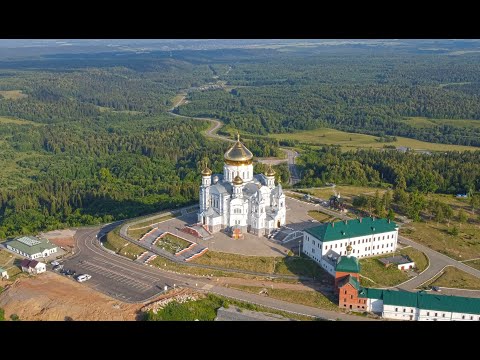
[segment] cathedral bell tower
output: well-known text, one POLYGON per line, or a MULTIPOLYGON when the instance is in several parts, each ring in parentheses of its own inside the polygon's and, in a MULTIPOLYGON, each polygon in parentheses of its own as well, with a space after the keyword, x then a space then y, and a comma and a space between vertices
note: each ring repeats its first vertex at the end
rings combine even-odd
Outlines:
POLYGON ((276 172, 273 169, 271 165, 270 163, 268 167, 266 173, 265 171, 265 175, 267 182, 267 186, 271 189, 275 187, 275 176, 276 172))
POLYGON ((201 212, 207 209, 210 205, 210 194, 211 178, 212 172, 205 164, 205 166, 201 173, 202 177, 202 184, 200 187, 199 197, 200 197, 199 201, 200 211, 201 212))
POLYGON ((242 192, 243 186, 243 181, 241 177, 237 174, 234 179, 232 183, 233 187, 233 192, 232 197, 235 198, 239 198, 243 197, 243 190, 242 192))

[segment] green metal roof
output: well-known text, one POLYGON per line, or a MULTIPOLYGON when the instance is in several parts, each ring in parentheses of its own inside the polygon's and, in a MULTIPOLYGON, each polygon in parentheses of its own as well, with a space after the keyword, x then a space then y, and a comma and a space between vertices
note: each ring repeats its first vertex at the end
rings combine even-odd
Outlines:
POLYGON ((358 296, 361 298, 378 299, 383 299, 383 290, 381 289, 368 288, 364 288, 362 287, 359 292, 358 296))
POLYGON ((354 256, 340 256, 336 266, 336 271, 358 273, 360 273, 360 265, 357 258, 354 256))
POLYGON ((305 231, 323 242, 333 241, 355 237, 373 235, 393 231, 398 228, 396 223, 387 219, 377 219, 369 217, 359 219, 354 219, 346 221, 339 221, 331 223, 326 223, 319 226, 306 229, 305 231))
POLYGON ((453 312, 473 314, 480 314, 480 298, 471 298, 456 296, 448 295, 444 295, 424 293, 418 293, 418 304, 421 309, 453 312))
POLYGON ((31 238, 36 240, 40 243, 30 246, 22 242, 18 241, 18 239, 13 240, 7 243, 7 245, 11 246, 11 247, 19 250, 22 252, 27 254, 31 256, 31 255, 43 252, 43 250, 56 248, 57 246, 51 243, 46 239, 35 238, 31 238))
POLYGON ((342 287, 348 283, 352 285, 356 290, 360 290, 360 286, 358 280, 354 277, 350 275, 348 275, 340 281, 339 286, 340 287, 342 287))
POLYGON ((384 305, 394 305, 410 307, 418 307, 417 293, 413 292, 402 291, 388 290, 383 290, 383 297, 384 305))
POLYGON ((397 291, 384 289, 365 288, 361 287, 358 294, 360 298, 383 299, 385 305, 393 305, 413 307, 418 307, 419 309, 428 310, 473 314, 480 315, 480 298, 472 298, 448 295, 444 295, 428 293, 422 291, 418 292, 397 291))

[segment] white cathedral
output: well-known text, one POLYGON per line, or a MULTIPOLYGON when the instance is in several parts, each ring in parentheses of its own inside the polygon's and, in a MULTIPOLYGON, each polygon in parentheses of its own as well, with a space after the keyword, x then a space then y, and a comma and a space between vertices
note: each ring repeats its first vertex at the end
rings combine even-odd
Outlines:
POLYGON ((200 188, 200 209, 198 215, 198 222, 208 229, 211 233, 223 230, 232 234, 249 232, 259 236, 267 235, 275 229, 285 225, 286 217, 285 197, 280 183, 275 187, 275 171, 269 166, 265 174, 253 175, 253 155, 240 141, 237 135, 237 141, 224 155, 225 160, 223 174, 214 174, 206 165, 202 173, 202 184, 200 188))

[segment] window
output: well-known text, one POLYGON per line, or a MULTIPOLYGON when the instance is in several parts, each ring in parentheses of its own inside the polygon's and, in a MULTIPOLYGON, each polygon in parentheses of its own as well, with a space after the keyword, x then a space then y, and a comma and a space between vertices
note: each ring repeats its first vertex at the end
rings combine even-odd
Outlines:
POLYGON ((430 312, 427 312, 427 316, 430 316, 430 312))
POLYGON ((465 319, 465 315, 462 315, 462 319, 465 319))
POLYGON ((438 313, 435 313, 435 317, 439 316, 438 315, 438 313))
POLYGON ((406 309, 404 307, 403 310, 404 314, 406 311, 406 309))
POLYGON ((354 246, 356 243, 356 241, 354 241, 353 244, 354 246))
POLYGON ((312 249, 312 253, 315 253, 315 249, 313 247, 312 249))
POLYGON ((382 240, 385 240, 385 236, 383 236, 382 240))
POLYGON ((344 290, 344 294, 347 294, 347 292, 348 291, 344 290))
POLYGON ((325 246, 325 251, 326 251, 328 246, 325 246))
POLYGON ((473 316, 472 317, 471 315, 470 320, 473 320, 473 316))
POLYGON ((335 248, 337 248, 337 244, 335 244, 335 248))
POLYGON ((444 314, 443 312, 442 317, 445 317, 445 313, 444 314))
POLYGON ((411 309, 411 313, 413 313, 413 309, 411 309))
POLYGON ((365 247, 365 251, 367 251, 367 247, 365 247))
POLYGON ((350 299, 353 299, 353 295, 350 295, 350 299))
POLYGON ((375 241, 375 237, 374 236, 373 241, 375 241))
POLYGON ((398 310, 398 308, 395 308, 396 313, 398 310))

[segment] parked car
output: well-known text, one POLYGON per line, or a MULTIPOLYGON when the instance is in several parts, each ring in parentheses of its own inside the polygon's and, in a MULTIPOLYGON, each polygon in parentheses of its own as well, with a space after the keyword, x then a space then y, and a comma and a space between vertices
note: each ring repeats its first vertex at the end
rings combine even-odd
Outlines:
POLYGON ((58 266, 60 263, 56 260, 52 261, 50 264, 53 266, 58 266))
POLYGON ((52 269, 52 270, 57 271, 62 270, 64 266, 63 264, 57 264, 59 265, 55 265, 52 269))
POLYGON ((76 279, 79 282, 83 282, 88 280, 91 279, 91 275, 87 274, 81 274, 83 275, 78 275, 76 279))

